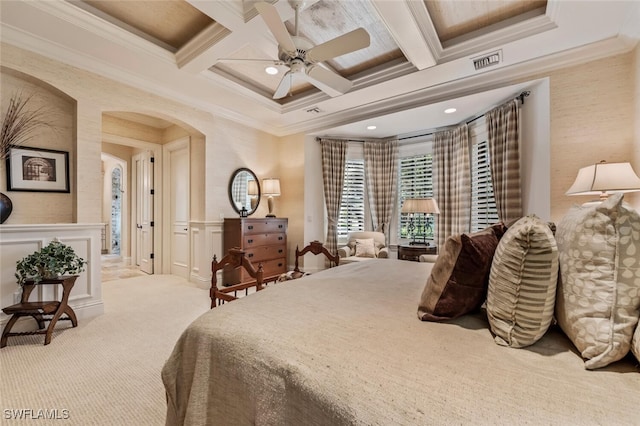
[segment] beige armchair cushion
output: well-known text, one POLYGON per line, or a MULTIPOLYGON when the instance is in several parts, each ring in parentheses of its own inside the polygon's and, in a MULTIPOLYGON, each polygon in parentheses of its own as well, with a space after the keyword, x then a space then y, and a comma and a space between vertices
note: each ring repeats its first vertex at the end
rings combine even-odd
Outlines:
POLYGON ((372 258, 388 258, 389 256, 384 233, 373 231, 361 231, 349 233, 347 245, 339 248, 338 253, 341 259, 340 264, 348 263, 356 261, 368 260, 372 258), (356 250, 357 240, 373 240, 374 253, 373 257, 369 256, 357 255, 356 250))

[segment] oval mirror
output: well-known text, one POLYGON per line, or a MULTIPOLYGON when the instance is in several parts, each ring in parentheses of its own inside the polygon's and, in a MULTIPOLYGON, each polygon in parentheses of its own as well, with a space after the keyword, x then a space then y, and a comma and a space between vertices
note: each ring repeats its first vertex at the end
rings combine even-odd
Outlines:
POLYGON ((259 182, 255 174, 250 169, 244 168, 239 168, 232 175, 229 184, 229 196, 231 204, 234 209, 238 214, 242 215, 243 208, 246 209, 247 216, 255 212, 260 202, 261 190, 259 182))

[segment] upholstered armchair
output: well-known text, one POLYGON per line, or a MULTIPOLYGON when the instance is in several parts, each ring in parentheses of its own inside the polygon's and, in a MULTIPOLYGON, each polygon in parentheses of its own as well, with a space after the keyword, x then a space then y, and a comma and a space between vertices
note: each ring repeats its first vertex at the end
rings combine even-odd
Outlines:
POLYGON ((360 232, 353 232, 348 235, 348 241, 346 245, 338 249, 338 253, 340 257, 340 264, 369 260, 375 258, 389 258, 388 248, 386 244, 384 233, 372 231, 362 231, 360 232))

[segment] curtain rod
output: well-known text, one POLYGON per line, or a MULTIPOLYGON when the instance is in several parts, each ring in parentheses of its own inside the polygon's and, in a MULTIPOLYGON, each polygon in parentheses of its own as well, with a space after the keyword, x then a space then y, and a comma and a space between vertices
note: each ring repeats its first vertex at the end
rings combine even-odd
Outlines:
MULTIPOLYGON (((527 90, 522 92, 517 96, 512 99, 519 99, 522 105, 524 105, 524 98, 530 96, 531 92, 527 90)), ((437 130, 432 132, 417 135, 402 137, 397 140, 404 140, 421 137, 429 136, 434 134, 437 130)), ((466 121, 466 124, 470 124, 475 121, 485 116, 487 114, 485 113, 477 116, 473 118, 466 121)), ((344 141, 351 142, 365 142, 364 140, 348 139, 344 141)), ((320 142, 324 138, 316 137, 316 141, 320 142)))

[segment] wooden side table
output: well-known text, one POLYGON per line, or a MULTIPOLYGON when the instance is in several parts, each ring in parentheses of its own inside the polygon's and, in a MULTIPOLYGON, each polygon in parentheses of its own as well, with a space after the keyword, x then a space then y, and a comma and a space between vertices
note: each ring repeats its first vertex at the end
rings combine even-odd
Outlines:
POLYGON ((417 245, 398 245, 398 259, 418 262, 420 255, 425 254, 437 254, 437 246, 417 245))
POLYGON ((5 327, 0 340, 0 349, 6 346, 8 337, 12 336, 42 334, 45 335, 44 345, 48 345, 51 342, 53 330, 58 320, 71 320, 73 328, 77 326, 77 320, 76 315, 72 308, 68 305, 69 296, 72 289, 78 276, 64 276, 56 279, 44 279, 36 283, 32 281, 25 282, 21 298, 21 302, 2 309, 5 314, 12 315, 5 327), (63 289, 62 297, 60 301, 52 301, 30 302, 28 300, 30 295, 34 288, 39 285, 62 285, 63 289), (11 333, 10 331, 20 317, 29 316, 34 318, 38 324, 38 330, 27 332, 17 332, 11 333), (45 331, 45 324, 46 320, 50 322, 45 331), (63 313, 67 316, 62 317, 63 313))

